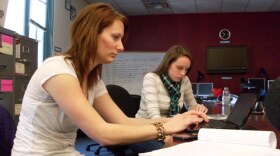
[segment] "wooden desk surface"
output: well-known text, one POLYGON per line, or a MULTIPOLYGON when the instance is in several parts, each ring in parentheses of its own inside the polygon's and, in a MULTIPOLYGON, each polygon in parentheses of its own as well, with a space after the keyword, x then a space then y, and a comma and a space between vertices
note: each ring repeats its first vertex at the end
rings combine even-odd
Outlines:
POLYGON ((280 130, 279 130, 272 125, 267 118, 265 114, 257 115, 255 115, 251 114, 248 119, 248 120, 245 125, 246 126, 253 126, 257 128, 258 130, 273 131, 275 132, 277 139, 277 149, 280 149, 280 130))

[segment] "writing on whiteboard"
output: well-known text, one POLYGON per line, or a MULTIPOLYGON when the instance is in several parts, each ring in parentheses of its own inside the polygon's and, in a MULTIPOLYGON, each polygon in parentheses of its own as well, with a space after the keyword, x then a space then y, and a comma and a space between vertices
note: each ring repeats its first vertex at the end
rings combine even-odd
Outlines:
POLYGON ((104 64, 103 67, 102 74, 102 78, 104 82, 106 85, 111 84, 113 84, 121 86, 124 88, 131 94, 141 95, 141 92, 143 80, 144 75, 147 73, 155 70, 161 62, 163 58, 165 53, 159 52, 124 52, 119 54, 112 64, 104 64))

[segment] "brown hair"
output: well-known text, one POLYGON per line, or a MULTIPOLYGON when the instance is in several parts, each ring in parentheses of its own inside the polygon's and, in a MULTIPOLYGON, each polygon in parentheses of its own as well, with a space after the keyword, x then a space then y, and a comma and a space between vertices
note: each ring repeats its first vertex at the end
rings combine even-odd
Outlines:
POLYGON ((87 89, 91 86, 96 84, 98 80, 102 73, 102 64, 98 65, 90 72, 89 65, 95 61, 97 51, 98 43, 98 35, 101 34, 104 29, 105 28, 112 25, 115 20, 117 19, 123 22, 124 26, 124 34, 125 32, 124 39, 127 35, 128 27, 128 21, 126 17, 118 12, 114 10, 114 9, 110 4, 102 3, 93 3, 95 4, 90 4, 81 10, 79 14, 74 21, 71 27, 71 35, 70 33, 71 43, 70 48, 61 55, 66 55, 65 59, 71 60, 73 64, 76 73, 80 82, 81 87, 86 76, 87 78, 87 89))
POLYGON ((168 70, 169 66, 179 58, 179 57, 184 56, 189 58, 191 64, 186 74, 188 74, 189 73, 192 66, 193 60, 189 50, 184 47, 180 45, 174 45, 168 49, 161 63, 154 72, 155 73, 159 75, 162 74, 168 70))

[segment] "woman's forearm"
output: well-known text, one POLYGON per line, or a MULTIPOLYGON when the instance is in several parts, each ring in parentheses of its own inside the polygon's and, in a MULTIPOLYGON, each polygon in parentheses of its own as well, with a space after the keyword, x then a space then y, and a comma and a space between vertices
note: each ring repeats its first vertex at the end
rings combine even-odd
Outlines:
POLYGON ((92 139, 96 140, 99 144, 107 146, 107 145, 126 144, 130 144, 149 140, 154 139, 156 139, 158 135, 156 128, 151 124, 141 125, 137 126, 133 125, 127 125, 113 124, 109 124, 105 126, 104 126, 102 130, 102 133, 98 133, 101 135, 95 136, 92 139))
POLYGON ((126 124, 131 125, 140 125, 151 124, 151 123, 159 121, 163 123, 167 122, 168 118, 159 118, 153 119, 137 118, 127 118, 126 124))

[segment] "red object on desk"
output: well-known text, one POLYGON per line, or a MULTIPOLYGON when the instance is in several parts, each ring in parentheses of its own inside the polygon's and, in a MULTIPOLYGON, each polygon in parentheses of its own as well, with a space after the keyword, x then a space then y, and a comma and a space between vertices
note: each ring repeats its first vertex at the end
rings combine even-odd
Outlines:
POLYGON ((223 90, 220 88, 213 88, 212 91, 213 96, 216 97, 220 97, 218 96, 222 95, 223 90))

